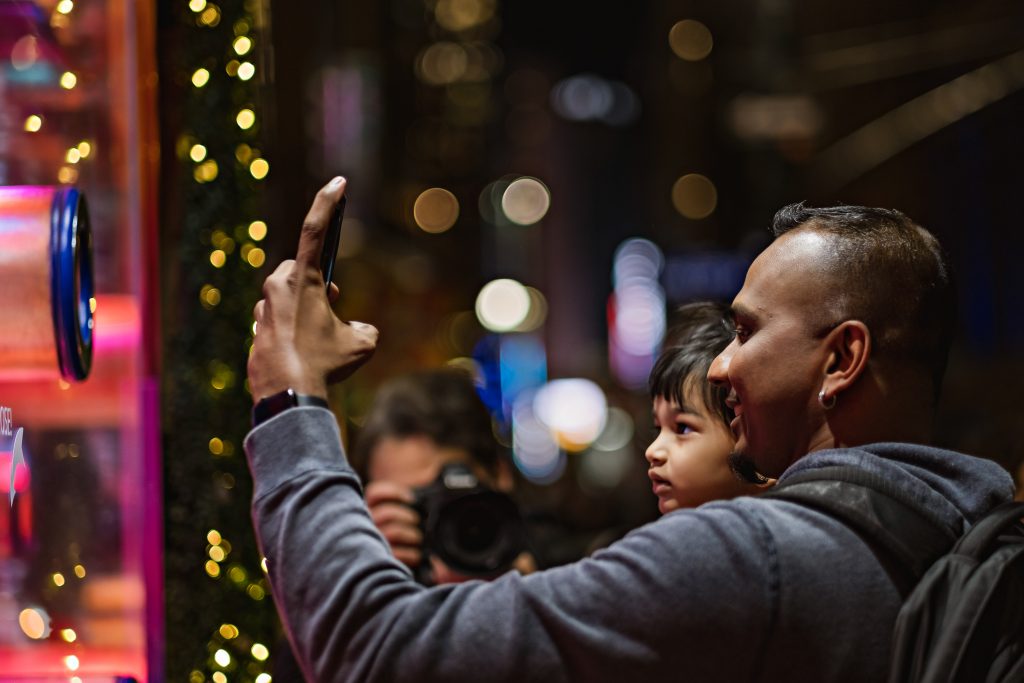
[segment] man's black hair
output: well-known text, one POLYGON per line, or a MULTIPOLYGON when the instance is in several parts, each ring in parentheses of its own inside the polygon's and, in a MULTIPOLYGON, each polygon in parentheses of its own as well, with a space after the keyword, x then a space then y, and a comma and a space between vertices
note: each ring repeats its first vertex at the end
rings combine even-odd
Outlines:
POLYGON ((846 205, 817 208, 807 206, 802 202, 783 207, 775 214, 772 231, 776 238, 795 230, 810 230, 831 238, 821 265, 826 274, 819 286, 831 292, 830 309, 822 312, 831 325, 854 319, 862 321, 870 330, 876 359, 893 359, 920 367, 927 372, 937 399, 945 369, 956 323, 956 301, 951 268, 937 238, 897 210, 846 205))
POLYGON ((712 415, 718 415, 728 427, 733 417, 732 411, 725 402, 728 391, 707 381, 707 373, 714 359, 730 342, 734 336, 734 329, 729 317, 729 308, 725 303, 697 302, 681 306, 674 314, 673 326, 666 338, 666 343, 650 374, 649 381, 649 390, 651 398, 661 397, 680 406, 687 405, 686 394, 691 388, 696 387, 704 405, 712 415))
POLYGON ((391 379, 381 387, 355 440, 352 456, 353 465, 365 482, 368 472, 370 458, 375 447, 383 439, 389 437, 401 438, 425 435, 439 447, 460 449, 467 452, 473 462, 481 466, 492 475, 496 475, 499 467, 499 452, 492 430, 490 416, 477 393, 472 379, 467 372, 452 368, 417 372, 391 379))

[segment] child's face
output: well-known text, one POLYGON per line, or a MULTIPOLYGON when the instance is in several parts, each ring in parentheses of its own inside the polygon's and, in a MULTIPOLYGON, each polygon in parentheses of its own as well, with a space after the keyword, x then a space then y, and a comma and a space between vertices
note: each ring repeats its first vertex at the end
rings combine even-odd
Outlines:
POLYGON ((659 509, 663 514, 681 508, 694 507, 713 500, 725 499, 756 492, 757 488, 738 479, 729 468, 728 458, 735 444, 731 431, 720 418, 708 411, 697 389, 691 386, 684 394, 687 406, 680 406, 661 397, 654 398, 653 413, 656 436, 644 454, 650 465, 648 473, 659 501, 659 509))

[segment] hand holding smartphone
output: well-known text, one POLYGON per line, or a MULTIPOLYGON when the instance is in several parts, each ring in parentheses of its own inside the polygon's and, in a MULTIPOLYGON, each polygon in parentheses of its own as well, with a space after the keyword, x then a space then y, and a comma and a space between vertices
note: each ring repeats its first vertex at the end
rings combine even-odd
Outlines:
POLYGON ((320 263, 320 267, 326 287, 329 292, 340 241, 341 228, 346 204, 346 198, 343 194, 335 207, 325 238, 320 263))

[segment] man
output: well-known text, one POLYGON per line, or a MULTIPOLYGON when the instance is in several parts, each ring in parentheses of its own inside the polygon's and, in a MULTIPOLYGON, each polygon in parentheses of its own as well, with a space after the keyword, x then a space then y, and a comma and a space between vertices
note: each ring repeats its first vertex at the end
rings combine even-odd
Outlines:
MULTIPOLYGON (((427 589, 416 584, 374 527, 360 496, 359 480, 344 459, 333 417, 326 409, 299 406, 276 411, 248 435, 246 447, 255 481, 253 512, 276 600, 309 680, 623 681, 664 678, 724 681, 859 681, 883 679, 900 595, 876 556, 857 534, 833 518, 794 503, 747 497, 668 514, 584 561, 524 576, 512 572, 491 583, 473 582, 427 589)), ((784 479, 793 472, 839 463, 874 471, 917 498, 956 531, 1012 494, 1011 479, 993 463, 928 447, 875 441, 926 441, 928 416, 949 330, 940 310, 950 296, 948 276, 934 240, 898 213, 845 207, 802 217, 796 207, 797 223, 758 256, 734 305, 738 336, 715 363, 709 377, 728 386, 738 417, 732 422, 740 470, 784 479), (893 272, 876 272, 881 261, 893 272)), ((253 397, 279 407, 303 402, 279 398, 289 388, 323 399, 328 376, 343 376, 371 356, 377 331, 365 325, 341 323, 331 314, 317 268, 324 227, 345 183, 339 178, 320 191, 306 219, 296 261, 284 263, 269 278, 255 313, 260 325, 249 366, 253 397)))

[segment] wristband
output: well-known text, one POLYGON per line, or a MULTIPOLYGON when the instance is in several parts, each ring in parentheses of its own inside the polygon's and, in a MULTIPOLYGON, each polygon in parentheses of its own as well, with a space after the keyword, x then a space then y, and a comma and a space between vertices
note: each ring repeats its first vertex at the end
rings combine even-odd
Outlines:
POLYGON ((253 427, 258 426, 272 417, 290 408, 304 406, 314 406, 328 408, 330 404, 324 399, 316 396, 299 394, 290 388, 262 399, 254 406, 252 413, 253 427))

